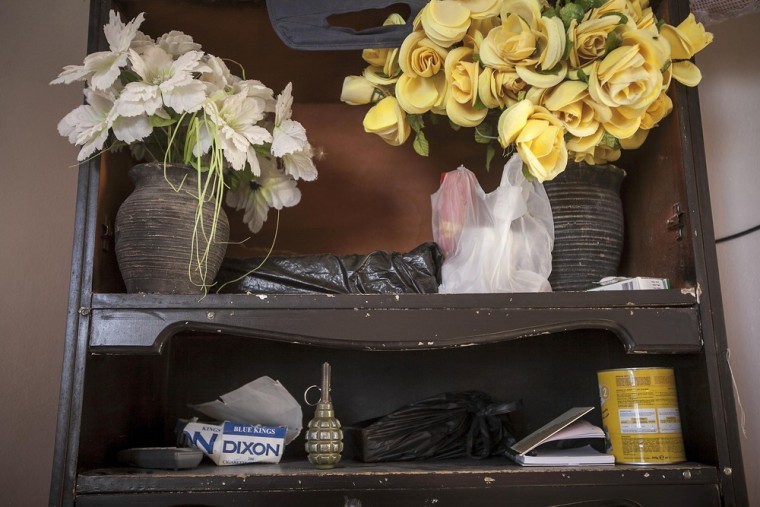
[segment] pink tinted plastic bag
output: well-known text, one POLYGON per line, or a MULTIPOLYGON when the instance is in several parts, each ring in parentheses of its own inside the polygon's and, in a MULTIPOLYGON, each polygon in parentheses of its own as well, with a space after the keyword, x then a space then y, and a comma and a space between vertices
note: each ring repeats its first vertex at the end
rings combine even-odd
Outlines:
POLYGON ((543 186, 536 181, 527 181, 522 172, 522 160, 515 154, 505 166, 500 186, 490 194, 485 194, 473 173, 463 167, 446 174, 439 189, 431 198, 433 209, 433 236, 445 255, 442 271, 441 293, 542 292, 552 291, 548 279, 551 270, 551 255, 554 239, 553 223, 550 204, 543 186))

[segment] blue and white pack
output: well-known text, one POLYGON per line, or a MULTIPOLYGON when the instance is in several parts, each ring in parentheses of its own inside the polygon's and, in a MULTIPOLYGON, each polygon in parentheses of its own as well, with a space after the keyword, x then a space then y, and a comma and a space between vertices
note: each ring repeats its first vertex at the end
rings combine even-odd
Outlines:
POLYGON ((226 421, 221 425, 193 422, 186 424, 183 429, 183 435, 190 444, 208 456, 218 465, 229 465, 259 463, 279 463, 284 450, 287 428, 280 426, 276 427, 260 425, 252 425, 226 421))

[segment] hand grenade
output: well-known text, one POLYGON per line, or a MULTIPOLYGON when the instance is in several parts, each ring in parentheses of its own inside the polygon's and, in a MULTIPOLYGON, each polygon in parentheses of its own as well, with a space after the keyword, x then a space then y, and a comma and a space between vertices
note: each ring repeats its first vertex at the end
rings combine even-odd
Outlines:
POLYGON ((330 363, 324 362, 322 368, 321 397, 316 406, 314 418, 309 422, 306 437, 305 448, 308 454, 309 461, 318 468, 323 469, 333 468, 339 462, 343 448, 341 424, 335 416, 330 394, 330 363))

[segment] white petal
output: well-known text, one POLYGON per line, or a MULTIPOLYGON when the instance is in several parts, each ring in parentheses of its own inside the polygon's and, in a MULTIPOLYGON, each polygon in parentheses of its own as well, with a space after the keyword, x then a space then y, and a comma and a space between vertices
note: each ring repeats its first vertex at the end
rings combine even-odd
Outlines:
POLYGON ((140 13, 131 21, 125 25, 121 21, 117 13, 113 9, 110 13, 110 18, 109 23, 104 26, 104 34, 111 50, 115 52, 125 52, 129 47, 136 34, 139 27, 144 20, 144 13, 140 13))
POLYGON ((112 127, 114 135, 117 139, 129 144, 137 141, 141 141, 151 134, 153 129, 146 114, 134 117, 119 117, 114 120, 112 127))
POLYGON ((279 127, 275 127, 273 134, 273 139, 271 149, 271 153, 277 157, 281 157, 287 154, 296 152, 304 149, 307 141, 306 133, 304 128, 299 122, 292 120, 285 120, 279 127))
POLYGON ((85 58, 84 65, 86 69, 90 72, 90 82, 92 87, 96 89, 104 90, 112 86, 119 76, 121 72, 121 67, 125 66, 127 62, 127 55, 108 52, 100 52, 89 55, 85 58))
POLYGON ((174 109, 177 113, 181 114, 185 112, 194 112, 200 109, 206 97, 204 84, 199 81, 193 81, 187 85, 174 88, 163 93, 163 99, 166 106, 174 109))
POLYGON ((292 90, 292 83, 288 83, 281 93, 278 95, 275 112, 275 124, 278 126, 291 118, 293 101, 292 90))
POLYGON ((83 66, 69 65, 64 67, 64 70, 59 74, 57 78, 50 82, 50 84, 68 84, 77 81, 85 80, 89 76, 89 71, 83 66))
POLYGON ((284 168, 284 172, 295 179, 301 179, 307 181, 314 181, 317 177, 317 169, 310 155, 305 151, 299 151, 299 152, 288 154, 282 157, 284 168))

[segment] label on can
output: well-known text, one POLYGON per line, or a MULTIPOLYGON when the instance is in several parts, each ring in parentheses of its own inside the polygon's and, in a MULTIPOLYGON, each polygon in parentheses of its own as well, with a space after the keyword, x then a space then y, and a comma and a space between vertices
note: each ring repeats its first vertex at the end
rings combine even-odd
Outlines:
POLYGON ((611 444, 611 452, 615 457, 616 463, 637 464, 661 464, 683 462, 685 458, 674 373, 672 368, 630 368, 600 371, 598 375, 602 413, 602 424, 611 444))

